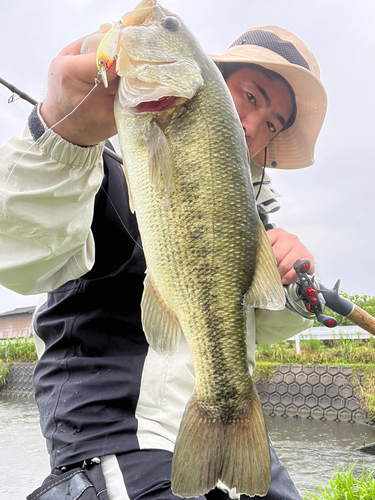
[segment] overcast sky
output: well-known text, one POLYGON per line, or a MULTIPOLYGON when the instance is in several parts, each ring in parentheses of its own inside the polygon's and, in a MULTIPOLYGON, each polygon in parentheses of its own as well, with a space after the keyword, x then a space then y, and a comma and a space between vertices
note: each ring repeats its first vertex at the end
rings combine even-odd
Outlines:
MULTIPOLYGON (((270 171, 274 187, 281 195, 282 210, 272 218, 277 225, 297 235, 315 256, 323 283, 330 288, 339 277, 342 289, 349 293, 375 295, 375 273, 373 263, 375 238, 374 207, 374 174, 375 160, 372 156, 375 143, 375 4, 374 0, 358 0, 354 2, 338 0, 180 0, 163 0, 162 4, 183 18, 208 53, 222 53, 232 41, 249 28, 269 24, 281 26, 293 32, 303 40, 316 57, 321 69, 321 78, 327 90, 329 103, 327 117, 317 144, 315 165, 300 171, 270 171)), ((47 71, 51 60, 68 43, 97 29, 103 22, 115 22, 126 12, 134 8, 137 3, 129 0, 72 0, 58 1, 36 0, 32 2, 0 0, 2 24, 0 42, 2 57, 0 76, 38 100, 42 100, 45 92, 47 71)), ((0 84, 0 144, 4 143, 13 136, 21 133, 31 106, 20 100, 8 105, 11 93, 0 84)), ((0 312, 37 303, 38 296, 23 297, 0 287, 0 312)))

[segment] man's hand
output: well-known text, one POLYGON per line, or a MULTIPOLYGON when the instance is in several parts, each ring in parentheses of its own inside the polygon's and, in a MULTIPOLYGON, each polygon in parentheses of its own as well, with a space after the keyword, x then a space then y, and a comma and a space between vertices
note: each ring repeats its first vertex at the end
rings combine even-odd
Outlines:
MULTIPOLYGON (((73 110, 94 86, 98 71, 96 64, 96 48, 107 27, 97 33, 95 44, 88 45, 90 52, 82 54, 80 52, 81 46, 86 37, 76 41, 64 48, 52 62, 49 71, 46 97, 41 106, 41 114, 48 127, 51 127, 73 110)), ((118 77, 108 70, 107 75, 109 84, 107 88, 101 83, 83 103, 72 114, 53 129, 58 134, 69 142, 82 146, 91 146, 103 141, 116 134, 116 127, 113 110, 113 103, 118 87, 118 77)))
POLYGON ((267 231, 267 235, 271 244, 277 263, 278 270, 280 274, 282 283, 285 285, 290 284, 298 279, 293 267, 294 263, 299 259, 309 259, 311 263, 309 274, 313 274, 315 270, 315 263, 312 255, 295 235, 290 234, 280 228, 276 228, 267 231))

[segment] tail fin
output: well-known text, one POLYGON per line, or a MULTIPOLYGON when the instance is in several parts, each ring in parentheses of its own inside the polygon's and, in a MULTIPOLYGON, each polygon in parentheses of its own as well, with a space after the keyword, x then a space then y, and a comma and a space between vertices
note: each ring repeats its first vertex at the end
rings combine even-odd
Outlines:
POLYGON ((194 394, 188 403, 177 439, 172 465, 172 490, 175 495, 183 497, 197 497, 203 495, 216 486, 219 479, 230 489, 236 487, 237 494, 241 494, 265 496, 268 492, 271 474, 269 442, 261 404, 254 389, 254 393, 245 411, 231 421, 225 421, 207 418, 194 394))

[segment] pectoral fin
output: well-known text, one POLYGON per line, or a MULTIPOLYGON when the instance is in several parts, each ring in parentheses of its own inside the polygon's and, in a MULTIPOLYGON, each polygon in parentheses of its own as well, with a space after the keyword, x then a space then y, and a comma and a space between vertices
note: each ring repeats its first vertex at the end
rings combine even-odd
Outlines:
POLYGON ((148 342, 155 351, 162 355, 166 354, 171 355, 176 349, 180 340, 181 332, 181 328, 177 317, 165 303, 153 284, 149 276, 147 275, 144 282, 144 290, 141 303, 142 319, 142 325, 148 342))
POLYGON ((251 307, 273 310, 282 310, 285 306, 285 294, 277 267, 276 260, 271 246, 262 223, 259 220, 259 244, 258 248, 256 269, 252 285, 245 296, 245 303, 251 307))
POLYGON ((154 119, 151 123, 149 132, 145 140, 148 153, 149 175, 150 183, 157 192, 164 191, 167 193, 172 193, 174 185, 173 179, 174 169, 174 162, 173 155, 168 142, 164 133, 161 129, 157 122, 154 119))

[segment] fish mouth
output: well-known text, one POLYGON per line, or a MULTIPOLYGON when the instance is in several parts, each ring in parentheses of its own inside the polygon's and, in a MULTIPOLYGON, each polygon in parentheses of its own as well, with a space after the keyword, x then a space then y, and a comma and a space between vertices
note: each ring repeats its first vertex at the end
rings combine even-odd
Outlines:
POLYGON ((134 109, 138 112, 156 112, 163 111, 169 108, 176 101, 177 97, 175 96, 164 96, 155 101, 147 101, 139 103, 134 109))

